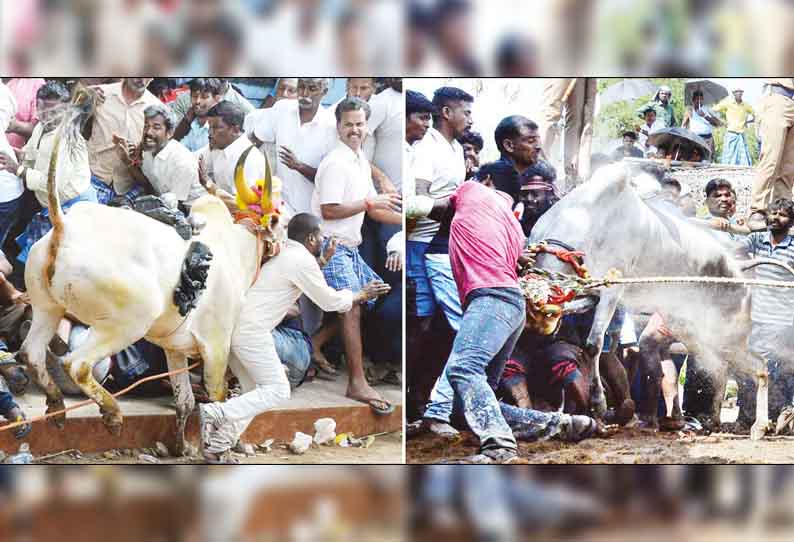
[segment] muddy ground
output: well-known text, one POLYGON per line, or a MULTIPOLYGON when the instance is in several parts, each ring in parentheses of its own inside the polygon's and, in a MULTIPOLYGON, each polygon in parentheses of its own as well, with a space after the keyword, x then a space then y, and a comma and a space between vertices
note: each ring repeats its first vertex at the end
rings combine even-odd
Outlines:
MULTIPOLYGON (((372 463, 379 464, 402 463, 402 431, 378 436, 369 448, 344 448, 337 446, 313 446, 302 456, 291 453, 283 442, 275 442, 270 453, 258 449, 255 455, 234 454, 234 457, 244 464, 363 464, 372 463)), ((36 458, 35 463, 42 464, 146 464, 153 461, 140 459, 141 453, 153 457, 157 455, 154 450, 144 449, 135 450, 114 450, 100 454, 83 454, 67 453, 53 457, 36 458)), ((156 459, 158 464, 202 464, 202 460, 159 456, 156 459)))
MULTIPOLYGON (((794 463, 794 437, 769 437, 759 442, 752 442, 748 436, 718 433, 707 436, 696 436, 691 434, 650 432, 646 430, 621 428, 615 430, 606 438, 595 438, 576 443, 566 443, 554 440, 536 443, 519 443, 520 458, 528 463, 541 464, 582 464, 601 463, 624 464, 681 464, 794 463)), ((458 459, 478 452, 478 441, 472 433, 463 433, 463 438, 458 443, 449 443, 440 438, 426 434, 408 440, 406 452, 408 463, 432 463, 444 460, 458 459)))

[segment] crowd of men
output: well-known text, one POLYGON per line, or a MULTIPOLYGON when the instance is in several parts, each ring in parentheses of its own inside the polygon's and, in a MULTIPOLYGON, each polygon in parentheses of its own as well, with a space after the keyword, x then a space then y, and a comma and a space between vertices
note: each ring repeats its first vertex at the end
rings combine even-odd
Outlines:
MULTIPOLYGON (((589 370, 584 347, 594 314, 565 315, 550 335, 540 337, 529 324, 530 314, 518 281, 521 271, 533 262, 533 249, 527 241, 537 220, 566 195, 558 193, 555 169, 543 157, 538 124, 520 114, 502 118, 493 134, 501 158, 480 166, 478 154, 483 136, 471 130, 473 96, 458 87, 437 88, 431 100, 412 90, 406 91, 405 204, 407 223, 406 275, 407 281, 407 350, 409 435, 430 432, 447 439, 458 438, 458 428, 468 427, 480 440, 480 453, 464 460, 476 463, 510 462, 517 456, 517 441, 554 437, 575 441, 597 434, 599 425, 589 416, 589 370)), ((794 219, 790 174, 785 167, 785 154, 770 155, 776 144, 774 128, 782 122, 775 107, 786 92, 794 96, 794 80, 769 80, 757 114, 765 147, 757 173, 749 216, 737 216, 737 191, 727 179, 713 178, 705 187, 705 204, 698 210, 690 187, 649 163, 643 168, 659 181, 642 197, 653 197, 680 217, 705 228, 728 255, 738 259, 767 258, 794 265, 790 228, 794 219), (774 176, 768 177, 764 164, 769 160, 774 176)), ((605 419, 616 424, 639 423, 652 429, 679 430, 685 427, 684 413, 706 424, 721 422, 710 418, 714 394, 719 394, 712 377, 671 333, 664 320, 676 315, 632 313, 620 306, 607 332, 602 358, 617 355, 627 401, 611 404, 605 419), (650 366, 640 349, 642 337, 656 337, 664 347, 660 366, 650 366), (662 378, 661 396, 647 398, 643 382, 662 378), (687 360, 683 400, 678 396, 679 372, 687 360)), ((788 290, 757 288, 752 291, 748 353, 767 361, 770 373, 769 413, 772 420, 794 401, 794 349, 791 345, 793 300, 788 290)), ((730 369, 739 385, 739 415, 733 430, 747 433, 755 419, 755 370, 749 365, 730 369)), ((645 122, 674 124, 669 89, 661 87, 658 99, 649 107, 645 122)), ((629 132, 615 157, 600 157, 603 164, 634 155, 634 132, 629 132)), ((792 281, 786 270, 764 265, 756 271, 757 278, 792 281)), ((737 91, 725 106, 741 104, 741 93, 737 91)), ((686 115, 691 124, 700 111, 697 106, 686 115)))
MULTIPOLYGON (((94 99, 93 110, 74 149, 58 149, 56 176, 60 201, 65 213, 84 202, 119 207, 128 212, 144 212, 181 230, 194 202, 208 193, 218 196, 233 215, 240 210, 234 171, 241 164, 246 184, 254 188, 269 166, 272 170, 274 203, 287 238, 278 240, 281 252, 263 262, 232 336, 232 370, 242 393, 229 401, 201 406, 205 458, 223 460, 253 417, 290 397, 290 389, 316 378, 336 379, 343 361, 349 371, 346 396, 369 405, 375 414, 388 415, 396 408, 371 386, 377 383, 400 384, 402 234, 400 153, 397 140, 403 128, 402 82, 398 79, 351 78, 346 80, 346 95, 325 107, 330 81, 324 78, 280 78, 258 109, 229 80, 197 77, 178 89, 146 77, 98 83, 49 79, 13 79, 0 84, 0 294, 0 357, 8 363, 29 328, 30 308, 21 273, 31 247, 50 230, 47 181, 59 123, 70 106, 74 89, 83 85, 94 99)), ((108 374, 95 375, 113 390, 165 369, 163 351, 143 340, 113 356, 108 374)), ((28 378, 11 365, 1 367, 12 390, 0 391, 2 414, 13 420, 23 416, 9 391, 22 392, 28 378)), ((82 325, 64 318, 50 346, 51 354, 62 357, 79 345, 82 325)), ((196 395, 203 395, 201 383, 194 380, 196 395)), ((257 225, 243 222, 253 233, 257 225)), ((148 393, 163 392, 159 384, 148 393)))

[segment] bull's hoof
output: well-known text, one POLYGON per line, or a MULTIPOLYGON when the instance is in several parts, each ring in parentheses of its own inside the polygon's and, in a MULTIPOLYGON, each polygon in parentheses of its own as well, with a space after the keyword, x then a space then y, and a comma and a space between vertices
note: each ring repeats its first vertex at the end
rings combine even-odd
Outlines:
MULTIPOLYGON (((65 405, 62 399, 57 401, 47 401, 47 408, 44 415, 47 415, 65 409, 65 405)), ((65 426, 66 418, 66 413, 61 413, 56 416, 49 418, 50 422, 56 426, 60 430, 64 430, 65 426)))
POLYGON ((769 429, 769 421, 765 422, 755 422, 752 426, 750 430, 750 439, 754 441, 761 440, 765 436, 769 429))
POLYGON ((626 399, 615 411, 615 422, 620 425, 624 426, 630 422, 634 417, 636 409, 636 406, 634 401, 630 399, 626 399))
POLYGON ((678 418, 665 416, 660 420, 659 425, 660 430, 663 431, 673 432, 682 430, 685 426, 685 420, 678 418))
POLYGON ((607 411, 607 405, 606 400, 603 394, 599 395, 592 395, 590 398, 590 408, 592 417, 599 419, 603 419, 607 411))
MULTIPOLYGON (((186 458, 199 458, 199 453, 198 448, 188 442, 186 442, 181 446, 181 450, 179 449, 176 450, 176 455, 186 458)), ((176 447, 180 448, 179 446, 176 447)))
POLYGON ((118 412, 103 412, 102 415, 103 423, 110 434, 118 438, 121 434, 123 425, 123 419, 122 415, 118 412))

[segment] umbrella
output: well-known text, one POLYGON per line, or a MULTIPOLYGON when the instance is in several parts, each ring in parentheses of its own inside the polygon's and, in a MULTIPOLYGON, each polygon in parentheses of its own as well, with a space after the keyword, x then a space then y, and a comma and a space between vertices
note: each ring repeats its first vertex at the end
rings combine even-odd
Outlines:
POLYGON ((645 79, 626 79, 610 86, 601 93, 599 98, 601 106, 605 106, 620 101, 629 101, 646 96, 652 95, 657 89, 657 85, 645 79))
POLYGON ((722 85, 707 79, 691 79, 686 82, 684 89, 685 105, 692 105, 692 95, 697 88, 703 92, 704 98, 703 104, 706 105, 717 103, 728 95, 728 91, 722 85))
POLYGON ((710 149, 706 141, 689 130, 678 127, 673 127, 653 131, 648 137, 647 144, 669 152, 674 160, 689 160, 693 150, 697 149, 705 161, 710 159, 710 149))

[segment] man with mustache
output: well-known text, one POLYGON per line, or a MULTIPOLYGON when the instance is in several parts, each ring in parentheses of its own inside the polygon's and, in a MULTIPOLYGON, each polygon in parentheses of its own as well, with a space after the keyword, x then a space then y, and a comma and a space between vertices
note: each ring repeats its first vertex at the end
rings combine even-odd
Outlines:
POLYGON ((713 229, 725 232, 718 235, 721 241, 732 242, 738 241, 740 237, 736 234, 738 228, 746 228, 745 221, 735 216, 737 199, 736 192, 731 183, 725 179, 716 178, 709 181, 705 187, 706 199, 706 211, 699 214, 698 218, 704 218, 709 220, 709 226, 713 229))
POLYGON ((144 186, 147 192, 160 196, 166 193, 173 193, 179 202, 189 204, 206 193, 198 179, 198 162, 196 156, 182 144, 172 138, 174 130, 174 117, 165 105, 159 104, 150 106, 144 112, 145 121, 140 151, 142 158, 140 165, 127 156, 127 164, 135 180, 144 186))
MULTIPOLYGON (((794 290, 766 287, 755 287, 752 292, 751 309, 751 331, 747 347, 757 363, 762 359, 767 364, 770 378, 769 397, 769 418, 775 420, 784 407, 791 404, 794 397, 794 330, 792 312, 794 305, 794 290)), ((794 203, 789 199, 781 198, 770 204, 766 217, 767 231, 751 233, 741 241, 736 253, 741 257, 773 259, 789 265, 794 265, 794 238, 788 233, 794 223, 794 203)), ((743 395, 739 422, 743 421, 750 426, 755 415, 755 379, 748 379, 743 384, 748 388, 743 395)), ((791 281, 793 277, 785 270, 769 264, 755 267, 756 278, 764 280, 791 281)))
POLYGON ((310 211, 315 177, 320 162, 336 145, 337 137, 333 113, 322 106, 322 101, 329 90, 328 78, 299 78, 297 86, 297 100, 279 100, 269 109, 257 111, 251 139, 258 147, 265 143, 274 143, 278 150, 278 161, 271 165, 275 173, 283 182, 283 198, 289 215, 310 211))
MULTIPOLYGON (((401 196, 395 193, 379 194, 375 191, 370 165, 361 147, 367 132, 367 122, 370 111, 369 105, 361 99, 353 97, 343 100, 336 108, 337 129, 340 142, 319 165, 316 175, 316 189, 312 198, 312 214, 323 217, 322 232, 326 237, 325 245, 337 242, 336 249, 322 270, 328 284, 337 290, 350 290, 356 293, 369 284, 380 279, 361 257, 358 248, 362 240, 362 226, 365 214, 377 222, 397 225, 402 223, 401 196)), ((363 353, 361 332, 363 309, 357 305, 341 316, 341 330, 347 363, 350 371, 346 397, 368 404, 376 415, 387 415, 394 411, 394 406, 384 399, 367 382, 363 368, 363 353)), ((369 301, 364 308, 372 308, 375 301, 369 301)), ((333 325, 327 321, 326 327, 333 325)))
POLYGON ((137 186, 124 161, 124 156, 129 154, 135 142, 139 141, 143 129, 144 119, 143 111, 149 106, 162 103, 146 89, 152 78, 125 78, 121 82, 93 87, 98 96, 97 106, 93 114, 86 123, 83 133, 87 143, 92 176, 91 182, 97 192, 98 203, 107 204, 117 197, 122 195, 131 206, 136 198, 143 192, 143 187, 137 186))

